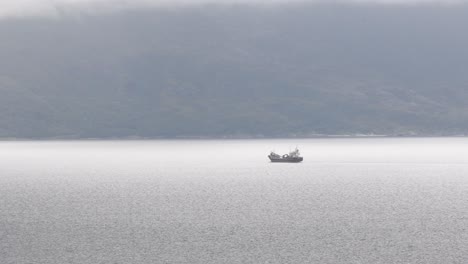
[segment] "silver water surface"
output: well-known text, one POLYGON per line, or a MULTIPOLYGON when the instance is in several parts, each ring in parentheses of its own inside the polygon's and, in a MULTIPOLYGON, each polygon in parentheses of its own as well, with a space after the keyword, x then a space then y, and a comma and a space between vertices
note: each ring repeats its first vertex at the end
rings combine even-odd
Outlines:
POLYGON ((0 142, 0 263, 266 263, 468 263, 468 138, 440 139, 359 139, 162 141, 0 142), (286 152, 298 145, 306 159, 300 164, 270 164, 265 156, 271 151, 286 152))

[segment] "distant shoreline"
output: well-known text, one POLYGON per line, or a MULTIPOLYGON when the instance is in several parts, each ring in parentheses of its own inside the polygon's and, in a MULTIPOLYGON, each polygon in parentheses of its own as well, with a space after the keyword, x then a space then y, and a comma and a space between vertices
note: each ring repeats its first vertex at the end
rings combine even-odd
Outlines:
POLYGON ((61 137, 39 138, 14 138, 12 137, 0 138, 0 142, 29 141, 140 141, 163 140, 237 140, 283 140, 306 139, 362 139, 369 138, 367 139, 376 138, 463 138, 468 137, 468 135, 314 135, 310 136, 245 136, 234 136, 206 137, 202 136, 196 137, 185 136, 175 137, 101 137, 103 138, 95 137, 61 137))

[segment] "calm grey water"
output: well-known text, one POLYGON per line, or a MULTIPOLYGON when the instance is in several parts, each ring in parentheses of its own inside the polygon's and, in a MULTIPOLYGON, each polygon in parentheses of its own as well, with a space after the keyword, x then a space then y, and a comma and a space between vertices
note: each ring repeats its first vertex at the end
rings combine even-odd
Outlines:
POLYGON ((274 140, 81 142, 0 142, 0 263, 227 263, 468 263, 468 138, 440 139, 342 139, 274 140), (270 150, 285 152, 298 145, 306 160, 300 164, 270 164, 266 157, 270 150))

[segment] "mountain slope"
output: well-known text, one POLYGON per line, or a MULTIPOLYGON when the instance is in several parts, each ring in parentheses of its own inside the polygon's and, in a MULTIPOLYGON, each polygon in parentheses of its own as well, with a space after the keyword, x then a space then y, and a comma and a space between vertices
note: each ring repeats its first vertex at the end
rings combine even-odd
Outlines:
POLYGON ((0 20, 0 137, 31 138, 197 137, 246 136, 282 136, 324 134, 450 135, 468 133, 468 74, 468 36, 464 28, 468 21, 465 15, 468 7, 455 8, 312 5, 297 4, 284 7, 213 6, 172 9, 136 10, 100 15, 64 15, 59 18, 28 18, 0 20))

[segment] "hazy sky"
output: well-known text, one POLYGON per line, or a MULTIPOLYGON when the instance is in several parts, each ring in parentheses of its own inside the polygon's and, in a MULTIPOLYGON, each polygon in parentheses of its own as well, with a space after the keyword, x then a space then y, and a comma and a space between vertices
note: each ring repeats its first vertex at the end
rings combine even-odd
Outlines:
POLYGON ((218 4, 222 3, 233 4, 231 3, 263 4, 301 2, 323 2, 328 3, 332 2, 353 3, 395 4, 413 5, 416 4, 455 4, 468 3, 468 0, 325 0, 236 0, 0 0, 0 16, 20 16, 57 14, 60 10, 74 8, 84 11, 90 11, 95 12, 122 9, 138 6, 162 6, 185 5, 190 5, 208 3, 214 3, 218 4))

